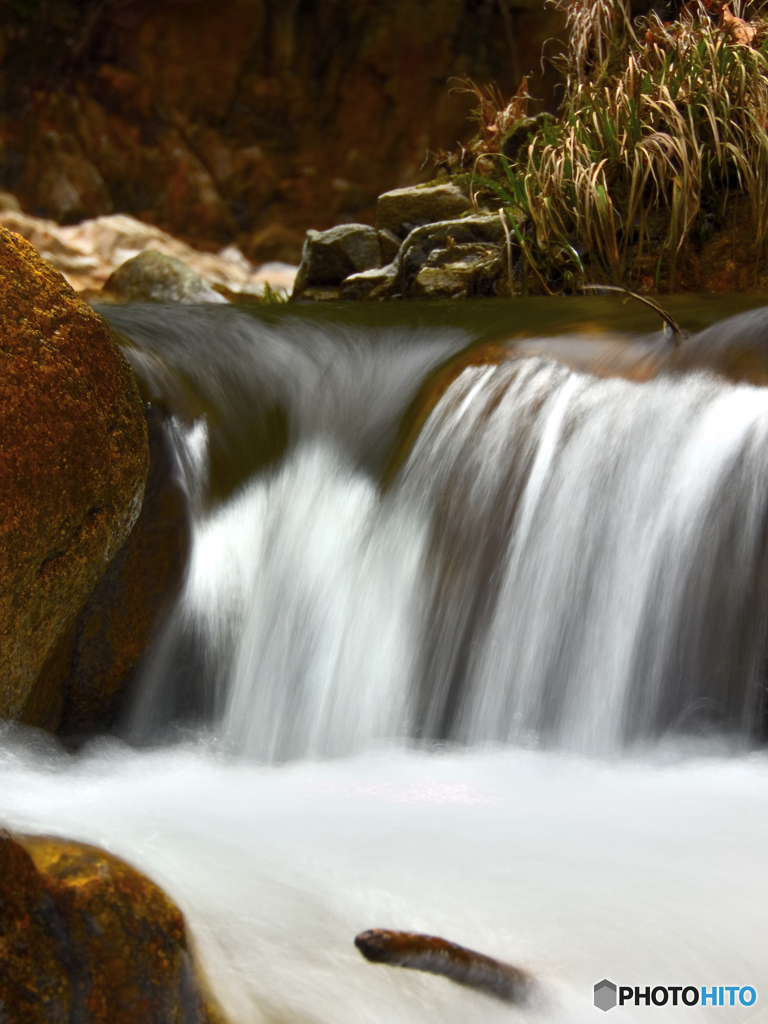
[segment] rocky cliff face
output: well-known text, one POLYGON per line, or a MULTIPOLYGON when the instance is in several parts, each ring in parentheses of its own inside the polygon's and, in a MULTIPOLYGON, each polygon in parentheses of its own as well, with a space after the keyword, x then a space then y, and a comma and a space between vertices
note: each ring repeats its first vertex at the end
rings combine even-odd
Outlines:
MULTIPOLYGON (((451 78, 469 74, 480 82, 496 81, 505 94, 514 90, 522 74, 539 69, 542 43, 560 30, 560 15, 544 12, 542 0, 289 0, 278 4, 260 0, 115 0, 85 5, 74 0, 51 0, 45 5, 9 5, 0 9, 0 184, 17 195, 26 210, 66 223, 115 211, 132 213, 192 242, 216 247, 235 239, 254 260, 297 260, 304 231, 353 220, 371 222, 377 194, 430 176, 426 152, 454 146, 473 131, 467 117, 473 98, 449 91, 451 78)), ((552 105, 555 74, 539 70, 530 87, 552 105)))

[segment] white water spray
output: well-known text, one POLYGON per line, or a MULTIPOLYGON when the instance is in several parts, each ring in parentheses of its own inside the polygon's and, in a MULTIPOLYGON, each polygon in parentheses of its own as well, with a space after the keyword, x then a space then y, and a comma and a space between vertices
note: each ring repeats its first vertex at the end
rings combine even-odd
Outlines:
POLYGON ((211 721, 225 743, 260 760, 343 755, 385 738, 541 743, 596 753, 671 731, 719 730, 747 738, 760 713, 760 686, 767 607, 764 579, 768 487, 768 391, 729 386, 703 375, 638 384, 597 380, 536 359, 466 370, 439 401, 390 493, 382 499, 372 481, 325 441, 302 444, 276 475, 257 479, 198 528, 189 580, 172 632, 176 638, 147 681, 133 723, 139 735, 156 727, 167 689, 167 658, 194 636, 209 666, 211 721))
MULTIPOLYGON (((24 732, 0 735, 0 818, 12 828, 59 833, 104 845, 150 874, 181 904, 216 992, 234 1024, 582 1024, 596 1019, 591 987, 605 976, 625 985, 753 985, 761 995, 753 1008, 622 1008, 623 1020, 758 1022, 766 1012, 768 769, 764 758, 712 736, 736 735, 742 742, 759 723, 765 617, 765 528, 768 487, 768 392, 700 377, 661 379, 643 386, 589 378, 539 360, 466 370, 440 400, 390 491, 384 497, 325 402, 319 426, 298 434, 282 464, 252 480, 216 511, 197 501, 194 553, 186 589, 132 710, 133 735, 153 740, 180 718, 206 728, 210 741, 140 752, 102 740, 73 759, 57 753, 24 732), (529 969, 542 985, 541 1005, 515 1010, 439 979, 366 963, 352 946, 355 933, 376 926, 435 933, 529 969), (466 744, 443 754, 407 750, 414 739, 466 744), (520 750, 520 746, 559 746, 572 752, 520 750), (636 747, 666 735, 651 753, 636 747), (572 751, 612 754, 588 761, 572 751)), ((200 426, 184 463, 190 494, 205 475, 200 426)))

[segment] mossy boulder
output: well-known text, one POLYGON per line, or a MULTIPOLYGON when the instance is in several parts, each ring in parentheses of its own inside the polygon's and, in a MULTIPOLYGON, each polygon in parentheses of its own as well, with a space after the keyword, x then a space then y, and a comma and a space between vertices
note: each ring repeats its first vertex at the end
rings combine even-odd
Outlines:
POLYGON ((222 1016, 203 991, 195 971, 181 912, 160 888, 120 859, 94 847, 53 837, 13 836, 0 832, 0 1020, 28 1024, 158 1024, 219 1024, 222 1016))
POLYGON ((30 243, 0 228, 0 544, 0 716, 55 729, 61 714, 63 691, 40 672, 73 623, 99 578, 128 536, 140 512, 148 463, 147 430, 137 383, 101 317, 77 297, 58 272, 41 259, 30 243))

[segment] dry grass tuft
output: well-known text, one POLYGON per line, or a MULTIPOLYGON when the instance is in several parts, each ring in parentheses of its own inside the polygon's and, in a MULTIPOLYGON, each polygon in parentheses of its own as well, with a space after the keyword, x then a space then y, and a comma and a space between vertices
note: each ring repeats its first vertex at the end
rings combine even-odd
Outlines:
POLYGON ((664 24, 655 13, 632 22, 623 0, 556 0, 566 9, 571 42, 560 62, 566 94, 558 117, 529 118, 527 82, 506 105, 496 92, 477 89, 479 136, 462 161, 472 166, 473 191, 485 206, 499 200, 524 263, 523 286, 529 274, 548 291, 574 288, 588 276, 617 284, 627 284, 632 263, 645 252, 658 252, 657 282, 663 262, 672 289, 677 255, 685 239, 721 220, 730 195, 748 195, 752 207, 756 243, 763 244, 768 232, 768 22, 759 10, 739 24, 740 10, 706 8, 701 0, 691 1, 674 22, 664 24))

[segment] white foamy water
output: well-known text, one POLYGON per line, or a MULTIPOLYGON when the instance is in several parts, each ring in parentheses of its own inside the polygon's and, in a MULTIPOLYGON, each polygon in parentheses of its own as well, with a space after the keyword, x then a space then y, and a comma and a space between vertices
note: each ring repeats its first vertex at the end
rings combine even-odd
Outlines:
POLYGON ((761 995, 752 1008, 619 1007, 611 1012, 617 1020, 765 1021, 768 986, 768 880, 768 764, 763 756, 602 763, 525 750, 432 755, 393 752, 325 763, 304 762, 273 768, 228 761, 195 747, 140 754, 112 746, 74 760, 31 757, 8 744, 0 760, 0 820, 22 830, 56 832, 103 845, 130 860, 165 887, 184 910, 214 989, 235 1024, 491 1024, 520 1021, 574 1024, 597 1020, 591 987, 605 977, 626 985, 753 985, 761 995), (528 1010, 512 1008, 443 979, 365 962, 352 944, 356 932, 375 926, 435 933, 529 969, 540 981, 541 1003, 528 1010))
MULTIPOLYGON (((104 740, 72 759, 42 748, 24 731, 0 736, 0 820, 19 830, 55 832, 103 845, 131 861, 165 887, 184 910, 215 990, 234 1024, 477 1024, 520 1021, 574 1024, 603 1018, 592 1002, 593 985, 604 978, 630 986, 753 986, 760 994, 754 1007, 622 1007, 615 1019, 768 1021, 768 760, 746 751, 760 729, 766 619, 766 514, 768 510, 768 391, 695 376, 636 384, 591 378, 538 359, 464 371, 438 403, 389 492, 382 495, 372 473, 384 455, 359 438, 369 404, 394 436, 391 396, 377 395, 372 371, 349 410, 341 407, 368 356, 356 347, 313 415, 303 412, 282 462, 250 480, 215 511, 204 511, 205 429, 175 428, 189 493, 197 495, 194 549, 186 588, 136 696, 127 733, 137 741, 166 742, 181 721, 214 739, 136 752, 104 740), (433 933, 528 969, 539 981, 539 1000, 527 1009, 511 1008, 438 978, 366 963, 352 945, 355 934, 372 926, 433 933)), ((250 328, 242 351, 257 351, 250 328)))
POLYGON ((766 560, 768 501, 768 389, 726 385, 712 377, 663 378, 643 385, 592 378, 540 359, 465 370, 437 404, 393 487, 383 498, 374 482, 327 439, 299 444, 275 473, 255 478, 221 509, 198 523, 189 579, 162 654, 146 674, 133 715, 133 736, 151 736, 191 704, 190 718, 210 722, 230 748, 265 761, 354 753, 376 741, 408 738, 548 745, 589 753, 608 752, 670 732, 725 732, 748 740, 759 718, 768 604, 766 560), (187 673, 171 686, 174 666, 197 650, 187 673))

